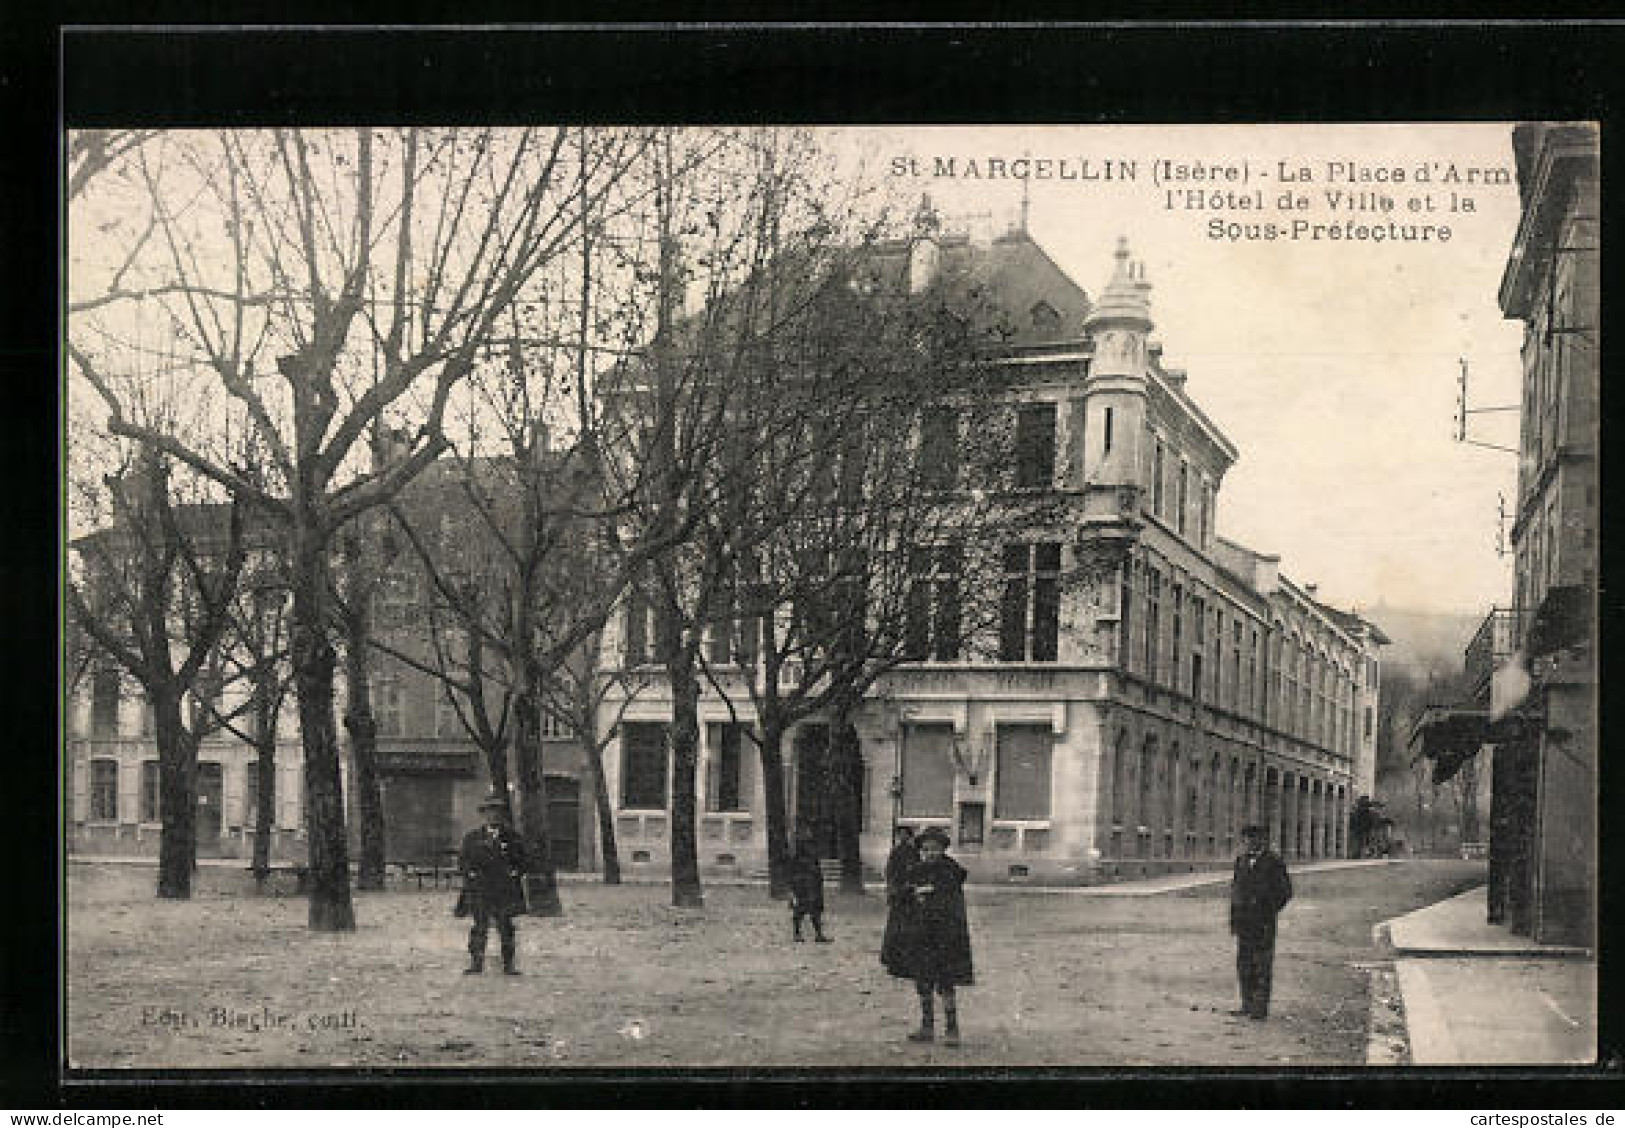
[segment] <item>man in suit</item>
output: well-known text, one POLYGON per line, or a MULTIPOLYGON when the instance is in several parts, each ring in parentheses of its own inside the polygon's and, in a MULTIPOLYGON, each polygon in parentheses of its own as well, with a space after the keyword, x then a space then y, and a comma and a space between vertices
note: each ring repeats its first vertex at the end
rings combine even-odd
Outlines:
POLYGON ((1230 928, 1237 941, 1237 968, 1242 1007, 1233 1013, 1257 1020, 1266 1019, 1269 1007, 1274 950, 1278 914, 1292 898, 1292 885, 1284 863, 1278 855, 1268 849, 1269 835, 1265 826, 1249 825, 1243 829, 1244 849, 1235 864, 1231 893, 1230 928))
POLYGON ((520 974, 515 966, 516 938, 513 917, 526 911, 522 880, 527 866, 522 838, 509 825, 509 808, 505 798, 493 792, 478 807, 486 823, 468 832, 463 841, 460 858, 463 886, 455 915, 474 917, 469 939, 470 964, 464 974, 483 973, 489 926, 494 920, 499 934, 504 973, 511 975, 520 974))

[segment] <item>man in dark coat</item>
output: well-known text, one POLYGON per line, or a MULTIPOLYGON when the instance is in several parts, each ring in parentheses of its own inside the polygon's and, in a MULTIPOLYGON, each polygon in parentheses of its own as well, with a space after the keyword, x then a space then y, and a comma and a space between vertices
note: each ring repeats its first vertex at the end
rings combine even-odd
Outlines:
POLYGON ((908 883, 908 874, 919 861, 919 853, 911 826, 897 826, 893 832, 893 846, 887 860, 885 872, 888 910, 880 956, 881 964, 891 975, 912 980, 912 970, 906 966, 907 937, 912 927, 915 904, 914 894, 908 883))
POLYGON ((1272 970, 1278 914, 1292 898, 1292 886, 1285 864, 1279 856, 1268 849, 1269 833, 1264 826, 1251 825, 1243 828, 1244 850, 1235 863, 1231 893, 1230 928, 1237 940, 1237 969, 1242 1005, 1235 1013, 1260 1021, 1267 1017, 1271 992, 1272 970))
POLYGON ((921 858, 908 872, 905 884, 915 902, 909 923, 899 943, 900 952, 895 968, 888 964, 891 974, 914 980, 921 1011, 921 1028, 907 1036, 910 1041, 927 1042, 934 1040, 933 992, 943 999, 945 1044, 959 1045, 956 987, 974 984, 973 963, 963 889, 967 871, 945 853, 949 838, 943 830, 930 826, 916 836, 921 858))
POLYGON ((486 824, 466 833, 459 858, 463 884, 455 915, 474 917, 469 938, 470 964, 464 974, 482 974, 490 923, 495 922, 498 931, 505 974, 515 975, 516 938, 513 917, 526 911, 523 883, 527 857, 521 837, 509 825, 509 805, 503 797, 493 792, 479 805, 486 824))
POLYGON ((822 913, 824 908, 823 879, 822 867, 811 837, 804 835, 798 837, 790 869, 791 904, 794 942, 802 942, 802 920, 810 916, 816 940, 819 944, 832 942, 823 932, 822 913))

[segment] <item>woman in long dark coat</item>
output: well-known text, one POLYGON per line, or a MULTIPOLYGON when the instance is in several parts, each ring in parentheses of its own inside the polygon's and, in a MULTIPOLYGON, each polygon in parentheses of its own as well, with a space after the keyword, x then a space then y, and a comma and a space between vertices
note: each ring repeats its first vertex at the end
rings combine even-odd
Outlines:
POLYGON ((900 963, 914 980, 921 1010, 921 1027, 908 1036, 910 1041, 925 1042, 934 1040, 933 995, 939 995, 943 1002, 945 1044, 959 1044, 956 987, 974 985, 972 953, 963 890, 967 871, 945 853, 949 838, 940 828, 926 828, 916 838, 922 858, 908 872, 906 883, 916 901, 910 925, 900 939, 900 963))
POLYGON ((914 842, 913 829, 907 826, 899 826, 894 829, 894 843, 886 864, 885 874, 888 910, 880 956, 882 966, 893 976, 913 980, 913 972, 907 961, 908 945, 904 939, 911 927, 916 904, 912 889, 908 885, 908 873, 919 860, 919 852, 914 842))

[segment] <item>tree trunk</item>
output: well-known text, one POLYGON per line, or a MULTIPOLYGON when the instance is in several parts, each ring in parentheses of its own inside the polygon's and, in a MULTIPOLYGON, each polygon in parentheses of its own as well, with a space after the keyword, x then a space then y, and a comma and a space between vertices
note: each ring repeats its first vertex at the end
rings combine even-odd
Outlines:
POLYGON ((266 686, 264 677, 257 679, 255 687, 255 744, 257 751, 258 788, 252 866, 257 888, 262 891, 270 872, 270 846, 275 823, 277 719, 273 688, 266 686))
POLYGON ((160 766, 160 816, 162 824, 157 889, 157 897, 167 899, 190 899, 196 861, 196 797, 197 745, 192 733, 183 722, 180 694, 170 687, 150 691, 160 766))
POLYGON ((850 718, 850 708, 842 705, 833 718, 829 729, 830 751, 829 759, 830 801, 836 840, 836 852, 841 868, 839 890, 844 893, 862 895, 863 889, 859 812, 858 806, 861 783, 861 748, 856 728, 850 718))
POLYGON ((347 711, 343 724, 349 736, 352 765, 351 787, 359 822, 360 852, 356 884, 358 890, 376 891, 383 889, 386 854, 385 826, 377 758, 376 721, 371 704, 367 653, 369 632, 366 610, 362 603, 349 618, 345 662, 347 689, 347 711))
POLYGON ((509 776, 508 759, 505 741, 497 741, 489 744, 482 743, 481 748, 486 760, 492 790, 498 795, 509 796, 511 784, 509 776))
POLYGON ((1458 771, 1460 793, 1461 839, 1465 842, 1481 842, 1478 800, 1479 784, 1478 753, 1463 762, 1458 771))
POLYGON ((588 764, 592 777, 595 807, 599 831, 604 884, 617 885, 621 883, 621 874, 613 811, 602 761, 603 745, 594 738, 585 741, 588 764))
POLYGON ((304 794, 310 880, 308 923, 312 931, 351 931, 355 926, 350 881, 339 751, 334 708, 334 678, 336 655, 328 639, 326 551, 313 530, 294 528, 294 539, 292 656, 304 759, 304 794))
POLYGON ((564 915, 549 840, 547 806, 540 734, 538 699, 527 685, 518 697, 515 737, 516 768, 520 784, 521 830, 530 864, 525 880, 532 915, 550 917, 564 915))
POLYGON ((699 731, 698 712, 699 685, 691 665, 684 654, 669 659, 667 670, 673 697, 673 714, 671 734, 672 758, 670 852, 671 860, 672 904, 679 907, 702 907, 704 903, 697 858, 695 790, 699 731))
POLYGON ((765 721, 762 727, 760 751, 765 808, 770 897, 781 901, 790 897, 789 873, 790 854, 786 804, 785 771, 783 756, 783 728, 777 723, 765 721))

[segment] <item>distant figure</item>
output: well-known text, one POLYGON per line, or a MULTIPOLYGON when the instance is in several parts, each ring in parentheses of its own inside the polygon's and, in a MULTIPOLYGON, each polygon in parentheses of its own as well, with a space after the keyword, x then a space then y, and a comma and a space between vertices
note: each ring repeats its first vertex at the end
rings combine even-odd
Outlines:
POLYGON ((965 869, 946 854, 949 838, 943 830, 931 826, 915 836, 921 859, 910 867, 902 884, 914 903, 901 918, 894 959, 886 964, 891 975, 914 980, 922 1017, 919 1029, 907 1036, 911 1042, 931 1042, 934 1038, 933 992, 943 999, 945 1045, 957 1046, 960 1038, 955 987, 974 984, 971 946, 962 887, 967 875, 965 869))
POLYGON ((802 920, 810 916, 816 940, 819 944, 832 942, 823 932, 822 915, 824 907, 822 867, 811 838, 805 834, 798 837, 790 868, 791 903, 794 942, 802 942, 802 920))
POLYGON ((485 825, 469 831, 463 840, 460 857, 463 886, 454 915, 474 917, 469 938, 470 964, 464 974, 483 973, 489 926, 494 920, 499 934, 504 973, 511 975, 520 974, 515 964, 516 938, 513 917, 527 911, 522 883, 527 861, 522 838, 509 826, 509 808, 505 798, 493 792, 478 806, 485 825))
POLYGON ((897 826, 893 832, 893 846, 887 860, 885 874, 888 911, 880 956, 881 964, 888 972, 903 978, 913 978, 906 969, 905 937, 912 926, 912 917, 917 906, 912 889, 908 884, 908 873, 919 862, 919 851, 914 841, 914 832, 909 826, 897 826))
POLYGON ((1292 886, 1285 864, 1279 856, 1268 849, 1269 833, 1264 826, 1250 825, 1243 829, 1244 849, 1235 864, 1231 893, 1230 928, 1237 940, 1237 969, 1242 1005, 1234 1014, 1261 1021, 1267 1017, 1272 985, 1272 970, 1278 915, 1292 897, 1292 886))

